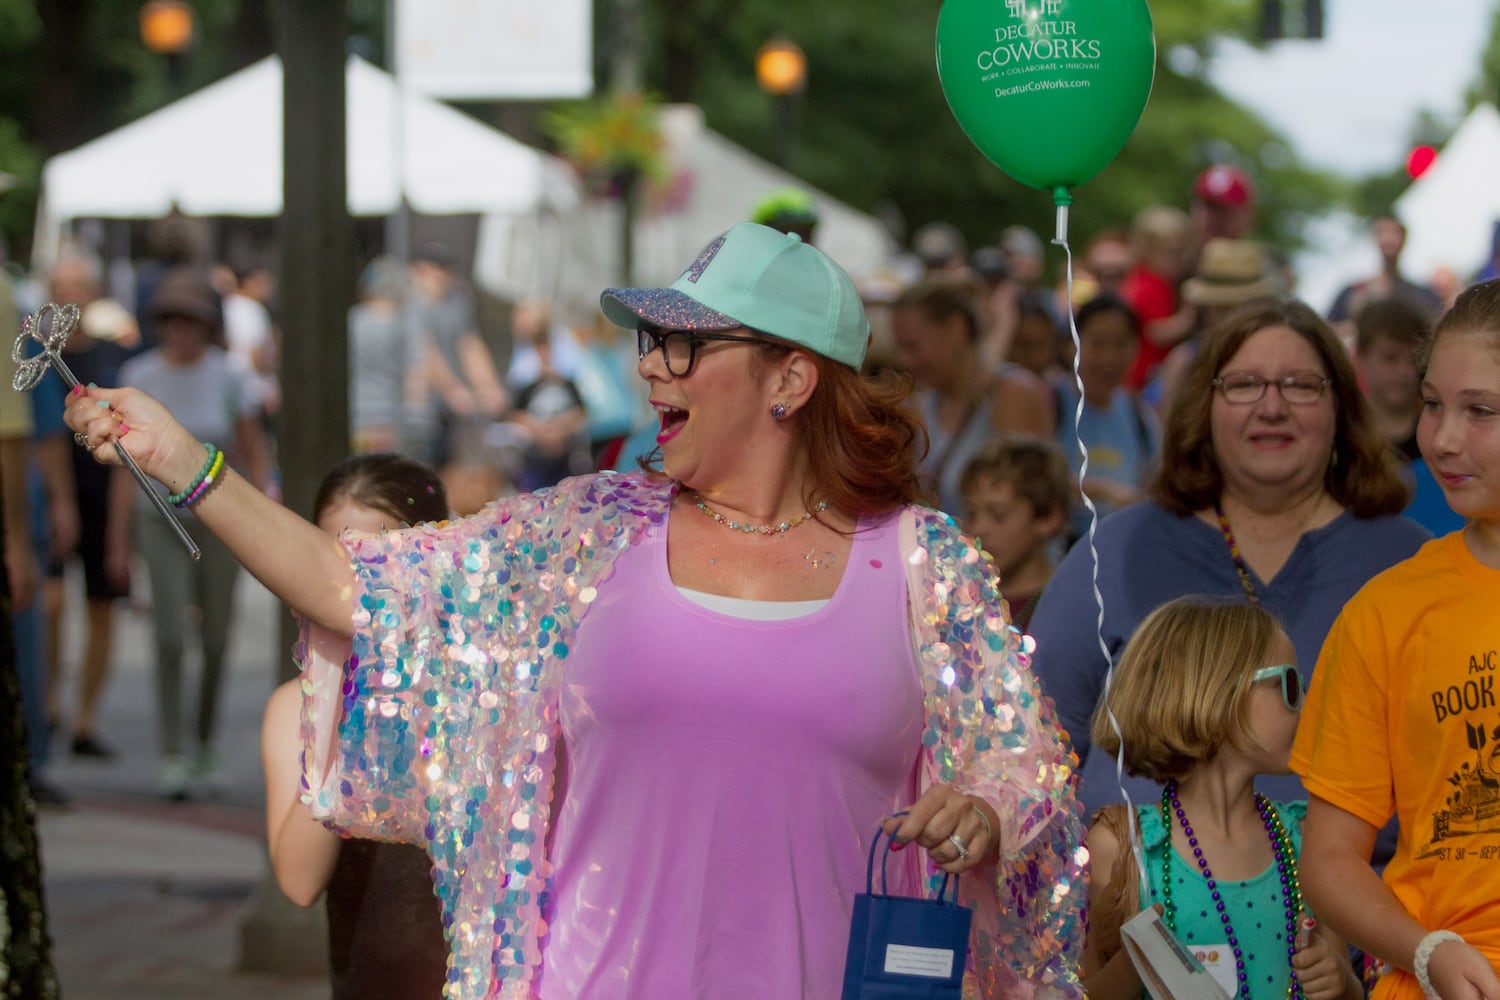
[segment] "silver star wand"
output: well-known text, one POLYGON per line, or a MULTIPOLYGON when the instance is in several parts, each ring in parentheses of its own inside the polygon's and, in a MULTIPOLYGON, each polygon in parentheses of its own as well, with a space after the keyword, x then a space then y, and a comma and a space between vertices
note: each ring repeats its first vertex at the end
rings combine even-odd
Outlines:
MULTIPOLYGON (((29 391, 42 379, 50 363, 70 389, 79 387, 79 381, 61 357, 60 349, 77 327, 80 312, 76 304, 60 306, 49 302, 37 312, 24 320, 11 352, 17 368, 12 384, 17 391, 29 391), (27 355, 28 341, 41 346, 41 354, 27 355)), ((167 521, 194 559, 200 558, 201 551, 117 437, 111 441, 122 460, 163 518, 167 521)), ((79 446, 86 446, 80 435, 74 434, 79 446)))

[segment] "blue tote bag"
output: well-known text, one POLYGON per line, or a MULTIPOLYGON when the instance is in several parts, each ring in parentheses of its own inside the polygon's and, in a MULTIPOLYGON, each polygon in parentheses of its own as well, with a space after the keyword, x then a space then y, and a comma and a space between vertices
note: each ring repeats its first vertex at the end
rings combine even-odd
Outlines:
POLYGON ((845 970, 842 1000, 960 1000, 963 976, 966 967, 972 912, 957 903, 957 877, 946 875, 934 899, 888 895, 885 871, 892 839, 881 830, 872 841, 868 860, 866 892, 855 896, 845 970), (883 840, 885 848, 881 858, 881 893, 874 893, 873 874, 875 855, 883 840), (945 898, 951 881, 953 887, 952 900, 945 898))

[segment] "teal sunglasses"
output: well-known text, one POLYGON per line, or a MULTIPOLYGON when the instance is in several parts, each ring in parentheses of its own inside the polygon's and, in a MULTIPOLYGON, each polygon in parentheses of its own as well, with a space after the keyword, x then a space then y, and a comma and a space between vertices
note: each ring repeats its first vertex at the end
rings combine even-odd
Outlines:
POLYGON ((1290 664, 1282 664, 1258 669, 1252 676, 1252 682, 1259 682, 1279 677, 1281 695, 1286 708, 1292 712, 1299 712, 1304 696, 1304 690, 1301 676, 1297 666, 1290 664))

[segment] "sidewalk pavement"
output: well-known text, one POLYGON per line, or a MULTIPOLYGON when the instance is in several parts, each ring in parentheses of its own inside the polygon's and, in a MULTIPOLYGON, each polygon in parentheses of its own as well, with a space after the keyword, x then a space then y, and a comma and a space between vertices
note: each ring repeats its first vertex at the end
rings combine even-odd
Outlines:
MULTIPOLYGON (((323 1000, 330 994, 322 965, 326 948, 321 905, 304 912, 283 899, 270 881, 264 846, 263 794, 258 741, 261 712, 274 682, 279 606, 257 582, 244 574, 239 584, 229 666, 221 695, 220 750, 230 783, 226 794, 212 801, 170 803, 155 793, 156 721, 150 620, 144 611, 121 604, 116 613, 113 670, 100 716, 99 738, 118 752, 114 760, 101 763, 67 754, 68 732, 56 738, 46 779, 73 797, 69 808, 42 810, 39 824, 49 928, 63 1000, 187 1000, 191 998, 323 1000), (299 972, 246 972, 242 960, 264 968, 267 953, 299 972)), ((74 614, 63 624, 65 659, 72 681, 82 640, 82 615, 74 614)), ((190 697, 196 697, 196 652, 189 652, 190 697)), ((74 705, 71 689, 63 705, 74 705)))

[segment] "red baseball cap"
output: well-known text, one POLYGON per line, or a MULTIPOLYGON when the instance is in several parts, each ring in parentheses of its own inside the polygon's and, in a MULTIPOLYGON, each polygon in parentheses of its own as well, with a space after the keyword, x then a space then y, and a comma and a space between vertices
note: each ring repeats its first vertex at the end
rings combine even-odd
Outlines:
POLYGON ((1238 167, 1221 164, 1216 164, 1205 169, 1198 176, 1194 185, 1194 198, 1205 202, 1228 206, 1241 206, 1253 203, 1255 199, 1255 189, 1248 175, 1238 167))

